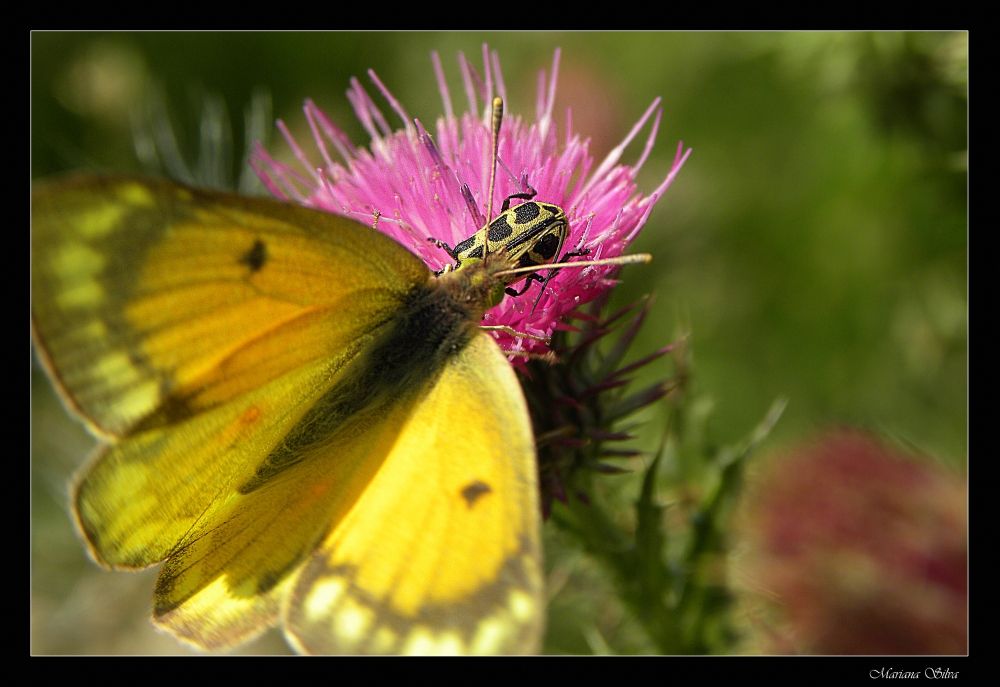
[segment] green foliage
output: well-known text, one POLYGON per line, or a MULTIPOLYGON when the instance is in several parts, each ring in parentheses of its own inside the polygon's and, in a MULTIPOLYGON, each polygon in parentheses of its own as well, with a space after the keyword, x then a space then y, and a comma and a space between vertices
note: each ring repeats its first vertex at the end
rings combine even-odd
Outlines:
MULTIPOLYGON (((710 414, 694 410, 700 402, 690 394, 690 351, 684 339, 628 366, 618 367, 639 331, 649 307, 648 301, 627 325, 621 326, 622 311, 606 320, 591 316, 578 333, 561 333, 554 342, 563 364, 554 366, 532 361, 523 384, 536 430, 546 439, 539 447, 539 461, 543 479, 543 500, 551 509, 551 519, 562 539, 553 534, 547 556, 553 577, 577 577, 580 559, 573 556, 580 546, 608 577, 603 585, 583 576, 570 582, 566 598, 553 597, 546 651, 579 653, 582 639, 594 653, 642 653, 687 654, 726 653, 738 640, 730 616, 733 598, 724 568, 729 548, 729 517, 739 495, 748 458, 770 432, 788 404, 784 399, 775 402, 762 423, 736 445, 713 448, 701 441, 710 414), (634 437, 614 430, 640 408, 664 408, 657 400, 667 396, 665 432, 657 450, 637 473, 607 477, 608 472, 629 473, 625 468, 609 469, 607 459, 636 455, 626 450, 608 448, 634 437), (629 376, 668 352, 673 354, 674 374, 663 382, 633 393, 629 376), (596 343, 613 331, 617 320, 621 331, 604 353, 596 343), (612 619, 589 606, 616 606, 612 619), (638 495, 630 495, 638 480, 638 495)), ((589 310, 599 312, 600 302, 589 310)))

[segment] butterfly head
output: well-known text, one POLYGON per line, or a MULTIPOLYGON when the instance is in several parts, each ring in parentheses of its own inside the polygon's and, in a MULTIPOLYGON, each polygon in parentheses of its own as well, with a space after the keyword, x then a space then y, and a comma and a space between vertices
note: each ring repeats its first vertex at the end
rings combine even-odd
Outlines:
POLYGON ((438 276, 441 286, 452 293, 472 311, 479 311, 479 316, 502 301, 508 284, 519 279, 524 279, 524 275, 513 277, 507 274, 510 268, 518 266, 516 260, 513 261, 505 249, 501 249, 496 252, 466 258, 450 269, 445 271, 438 276))

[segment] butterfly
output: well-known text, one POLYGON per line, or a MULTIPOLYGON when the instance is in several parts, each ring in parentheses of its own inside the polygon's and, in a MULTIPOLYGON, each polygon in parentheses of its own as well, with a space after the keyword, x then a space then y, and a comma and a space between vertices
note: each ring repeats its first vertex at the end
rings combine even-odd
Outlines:
POLYGON ((224 649, 244 642, 280 621, 293 648, 310 653, 529 653, 539 650, 544 607, 534 440, 525 400, 507 358, 478 324, 498 287, 510 283, 502 251, 440 276, 391 238, 352 220, 275 201, 183 187, 171 182, 115 177, 81 176, 36 185, 32 201, 32 326, 38 354, 66 404, 103 442, 76 480, 72 495, 73 515, 95 561, 111 569, 141 569, 164 561, 154 592, 153 621, 201 649, 224 649))

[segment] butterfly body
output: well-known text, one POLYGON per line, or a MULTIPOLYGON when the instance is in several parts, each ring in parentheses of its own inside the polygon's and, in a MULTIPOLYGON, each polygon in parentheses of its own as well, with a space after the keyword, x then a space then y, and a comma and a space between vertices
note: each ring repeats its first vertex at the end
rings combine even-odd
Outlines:
POLYGON ((520 653, 538 650, 542 622, 541 575, 536 474, 530 419, 514 373, 493 340, 477 328, 481 317, 506 284, 500 272, 511 264, 508 250, 469 260, 439 277, 392 239, 350 220, 273 201, 191 189, 167 182, 83 176, 38 186, 33 195, 33 330, 40 357, 67 404, 103 441, 73 488, 73 514, 95 560, 108 567, 134 570, 164 561, 154 595, 154 620, 202 649, 231 647, 280 622, 294 647, 316 653, 520 653))

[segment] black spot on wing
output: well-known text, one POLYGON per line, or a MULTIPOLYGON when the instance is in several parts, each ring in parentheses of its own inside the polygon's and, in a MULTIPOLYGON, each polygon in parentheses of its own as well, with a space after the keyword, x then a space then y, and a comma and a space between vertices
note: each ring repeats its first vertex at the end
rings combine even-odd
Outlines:
POLYGON ((532 248, 532 252, 548 261, 553 259, 559 247, 560 240, 558 235, 554 233, 548 233, 539 239, 532 248))
POLYGON ((454 249, 454 254, 461 257, 470 257, 462 255, 476 244, 477 235, 475 234, 457 244, 454 249))
POLYGON ((280 580, 279 576, 274 571, 265 571, 261 573, 256 581, 258 594, 264 594, 275 586, 280 580))
POLYGON ((266 244, 258 238, 251 249, 243 256, 239 260, 240 263, 248 266, 252 272, 258 272, 264 265, 268 258, 266 244))
MULTIPOLYGON (((530 253, 526 252, 519 257, 518 262, 518 267, 532 267, 536 266, 540 264, 530 253)), ((523 274, 522 276, 518 276, 518 279, 523 278, 523 274)))
POLYGON ((513 233, 513 229, 507 221, 506 216, 502 215, 490 223, 488 233, 488 241, 491 243, 501 242, 509 238, 513 233))
POLYGON ((538 203, 533 202, 529 202, 517 206, 512 209, 515 214, 517 224, 522 224, 530 222, 536 219, 540 214, 540 208, 538 203))
POLYGON ((491 487, 485 483, 479 480, 474 480, 461 489, 460 493, 465 500, 470 510, 480 498, 485 495, 492 492, 491 487))
POLYGON ((156 429, 180 424, 190 419, 198 412, 205 410, 205 408, 192 405, 192 396, 171 395, 169 390, 170 386, 165 379, 160 384, 160 390, 161 400, 156 410, 144 417, 127 430, 129 434, 136 434, 156 429))

